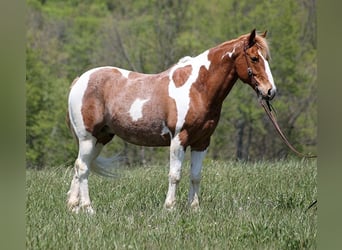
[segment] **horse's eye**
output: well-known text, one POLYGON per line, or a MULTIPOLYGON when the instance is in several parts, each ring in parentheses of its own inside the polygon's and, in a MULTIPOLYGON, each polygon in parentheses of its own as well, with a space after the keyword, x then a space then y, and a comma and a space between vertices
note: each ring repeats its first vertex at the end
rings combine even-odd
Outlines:
POLYGON ((251 57, 252 62, 258 62, 259 58, 257 57, 251 57))

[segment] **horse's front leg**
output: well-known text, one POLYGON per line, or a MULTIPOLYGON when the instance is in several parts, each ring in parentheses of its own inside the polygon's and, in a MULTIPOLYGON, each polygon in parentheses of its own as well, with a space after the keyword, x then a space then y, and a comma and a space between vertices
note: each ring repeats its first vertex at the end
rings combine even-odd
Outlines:
POLYGON ((173 209, 176 203, 176 189, 179 182, 181 178, 181 171, 182 163, 184 158, 185 150, 183 146, 182 146, 178 136, 177 136, 171 140, 170 151, 170 162, 169 181, 169 185, 167 194, 166 199, 163 207, 169 210, 173 209))
POLYGON ((204 151, 194 151, 194 149, 191 153, 191 165, 190 182, 190 186, 188 202, 190 207, 195 210, 199 209, 199 188, 201 179, 201 175, 202 163, 204 158, 206 154, 206 150, 204 151))

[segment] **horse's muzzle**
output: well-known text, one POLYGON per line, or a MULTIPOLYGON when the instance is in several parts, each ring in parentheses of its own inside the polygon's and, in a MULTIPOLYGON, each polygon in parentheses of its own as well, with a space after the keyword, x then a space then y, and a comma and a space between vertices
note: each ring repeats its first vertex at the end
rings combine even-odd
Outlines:
POLYGON ((257 87, 256 90, 257 93, 259 98, 261 97, 262 99, 267 100, 272 100, 276 94, 276 89, 274 88, 268 89, 268 90, 265 94, 262 90, 257 87))
POLYGON ((276 89, 274 88, 270 89, 269 89, 267 93, 266 99, 268 100, 272 100, 276 94, 276 89))

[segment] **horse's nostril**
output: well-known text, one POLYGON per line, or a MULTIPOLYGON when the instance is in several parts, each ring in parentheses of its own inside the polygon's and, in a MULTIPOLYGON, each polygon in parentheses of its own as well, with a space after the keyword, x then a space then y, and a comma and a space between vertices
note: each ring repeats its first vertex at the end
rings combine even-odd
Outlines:
POLYGON ((272 100, 274 97, 276 93, 276 90, 272 88, 268 90, 267 94, 267 98, 270 100, 272 100))

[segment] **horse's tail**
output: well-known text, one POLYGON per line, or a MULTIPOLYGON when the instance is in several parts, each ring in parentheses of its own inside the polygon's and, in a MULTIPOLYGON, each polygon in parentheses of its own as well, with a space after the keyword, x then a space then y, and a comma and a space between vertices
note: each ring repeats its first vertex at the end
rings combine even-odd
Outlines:
MULTIPOLYGON (((121 164, 123 157, 119 156, 120 155, 116 155, 114 156, 109 158, 101 157, 103 156, 98 156, 92 163, 90 167, 90 170, 95 173, 101 176, 113 178, 117 177, 119 176, 115 173, 118 168, 121 164)), ((66 113, 66 122, 73 136, 77 142, 78 147, 79 145, 79 141, 76 133, 74 128, 71 123, 69 112, 69 106, 66 113)), ((70 87, 70 91, 73 86, 79 79, 81 77, 76 77, 73 81, 70 87)))
MULTIPOLYGON (((101 176, 113 178, 119 177, 118 176, 115 172, 115 171, 119 166, 122 161, 123 157, 122 157, 118 155, 114 155, 113 157, 107 158, 100 156, 99 156, 92 162, 90 170, 95 173, 101 176)), ((73 136, 76 141, 79 147, 79 143, 78 138, 74 129, 71 123, 69 115, 69 111, 67 109, 66 122, 73 136)))
MULTIPOLYGON (((75 131, 72 125, 71 124, 69 113, 69 107, 67 107, 66 116, 65 120, 68 127, 71 132, 74 139, 76 140, 78 146, 78 144, 79 144, 77 136, 75 131)), ((73 81, 70 87, 70 91, 72 87, 76 82, 79 78, 80 77, 76 77, 73 81)))
POLYGON ((71 124, 70 118, 69 115, 69 110, 67 110, 66 115, 66 116, 65 120, 68 127, 71 132, 71 133, 73 137, 77 143, 77 145, 79 144, 77 136, 75 131, 72 125, 71 124))
POLYGON ((123 157, 122 157, 118 155, 114 155, 113 157, 107 158, 100 156, 99 156, 92 162, 91 167, 91 171, 101 176, 112 178, 117 178, 118 176, 116 169, 117 170, 121 164, 119 164, 123 161, 123 157))

